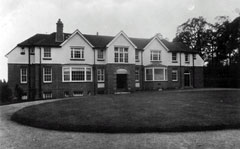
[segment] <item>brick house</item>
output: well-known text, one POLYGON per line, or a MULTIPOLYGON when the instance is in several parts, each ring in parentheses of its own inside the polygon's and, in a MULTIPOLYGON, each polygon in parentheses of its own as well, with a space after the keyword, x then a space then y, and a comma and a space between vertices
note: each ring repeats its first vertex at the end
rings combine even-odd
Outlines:
POLYGON ((158 34, 151 38, 130 38, 122 31, 115 36, 92 35, 84 34, 77 30, 70 34, 63 32, 63 24, 59 18, 56 27, 56 32, 49 34, 37 34, 20 43, 5 56, 8 58, 8 77, 9 85, 14 92, 15 86, 18 85, 23 89, 24 94, 23 98, 27 99, 52 98, 58 98, 72 96, 78 96, 94 94, 110 94, 120 92, 133 92, 137 90, 151 90, 183 88, 196 88, 203 87, 203 61, 197 52, 184 47, 181 43, 171 42, 161 38, 158 34))

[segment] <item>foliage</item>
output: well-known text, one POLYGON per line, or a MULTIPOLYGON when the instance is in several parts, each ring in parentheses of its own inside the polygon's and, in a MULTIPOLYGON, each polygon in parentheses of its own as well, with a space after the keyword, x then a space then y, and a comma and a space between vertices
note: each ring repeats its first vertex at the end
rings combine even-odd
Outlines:
POLYGON ((7 82, 4 80, 2 80, 4 81, 0 80, 0 100, 1 98, 0 102, 7 102, 11 100, 12 93, 11 90, 8 86, 7 82))

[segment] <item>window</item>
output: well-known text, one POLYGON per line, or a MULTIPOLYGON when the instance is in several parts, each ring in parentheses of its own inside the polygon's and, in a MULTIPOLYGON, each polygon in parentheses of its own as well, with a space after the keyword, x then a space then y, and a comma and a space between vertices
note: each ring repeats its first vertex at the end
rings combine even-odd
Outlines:
POLYGON ((135 61, 138 62, 139 62, 139 51, 136 50, 135 53, 135 61))
POLYGON ((115 53, 114 54, 115 62, 120 63, 127 63, 128 61, 128 48, 120 47, 115 47, 114 49, 115 53))
POLYGON ((193 59, 196 60, 196 54, 193 54, 193 59))
POLYGON ((97 69, 97 78, 98 82, 104 82, 105 78, 104 74, 105 75, 104 73, 104 69, 97 69))
POLYGON ((44 83, 48 83, 52 82, 52 69, 50 67, 47 67, 43 68, 43 81, 44 83))
POLYGON ((84 66, 80 67, 74 66, 72 67, 64 67, 63 70, 63 82, 83 82, 92 81, 92 68, 88 67, 82 67, 84 66))
POLYGON ((43 99, 51 99, 52 97, 52 92, 43 92, 43 99))
POLYGON ((172 70, 172 81, 178 81, 178 71, 176 70, 172 70))
POLYGON ((189 54, 185 54, 185 63, 189 63, 189 54))
POLYGON ((153 61, 161 61, 161 51, 151 51, 150 60, 153 61))
POLYGON ((20 71, 20 82, 23 83, 27 83, 27 68, 21 68, 20 71))
POLYGON ((71 59, 84 59, 84 48, 82 47, 75 48, 77 47, 73 48, 71 48, 71 59))
POLYGON ((35 53, 35 49, 34 48, 30 48, 30 55, 34 55, 35 53))
POLYGON ((175 63, 177 62, 177 53, 172 53, 172 62, 175 63))
POLYGON ((73 91, 73 96, 83 96, 83 91, 73 91))
POLYGON ((153 69, 146 69, 146 81, 147 81, 150 80, 148 81, 153 80, 153 69))
POLYGON ((44 50, 44 56, 42 57, 47 58, 51 58, 51 48, 47 47, 45 47, 44 50))
POLYGON ((84 76, 85 72, 84 73, 85 69, 83 68, 72 68, 72 72, 71 70, 72 76, 72 81, 84 81, 85 79, 85 74, 84 76))
POLYGON ((167 81, 167 68, 161 68, 155 67, 157 68, 146 68, 145 71, 145 80, 148 81, 167 81))
POLYGON ((63 68, 63 80, 66 81, 70 81, 70 68, 63 68))
POLYGON ((103 50, 98 50, 97 59, 100 60, 104 60, 104 54, 103 50))
POLYGON ((135 81, 139 81, 140 75, 139 77, 140 73, 139 75, 139 69, 135 69, 135 81))

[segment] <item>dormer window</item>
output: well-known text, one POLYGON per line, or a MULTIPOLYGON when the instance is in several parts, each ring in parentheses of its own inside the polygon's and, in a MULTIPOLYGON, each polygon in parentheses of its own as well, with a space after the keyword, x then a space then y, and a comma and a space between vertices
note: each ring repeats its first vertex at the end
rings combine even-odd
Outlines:
POLYGON ((152 49, 150 56, 150 60, 153 61, 161 61, 161 51, 153 50, 152 49))
POLYGON ((196 60, 196 54, 193 54, 193 59, 196 60))
POLYGON ((177 63, 177 53, 172 53, 172 61, 173 63, 177 63))
POLYGON ((98 50, 97 53, 97 60, 102 61, 104 60, 104 51, 102 50, 98 50))
POLYGON ((35 55, 35 49, 34 48, 30 48, 30 55, 35 55))
POLYGON ((185 63, 189 63, 189 54, 185 54, 185 63))
POLYGON ((71 59, 75 59, 84 60, 84 47, 72 47, 71 50, 71 59))
POLYGON ((135 62, 139 62, 139 51, 137 49, 135 52, 135 62))

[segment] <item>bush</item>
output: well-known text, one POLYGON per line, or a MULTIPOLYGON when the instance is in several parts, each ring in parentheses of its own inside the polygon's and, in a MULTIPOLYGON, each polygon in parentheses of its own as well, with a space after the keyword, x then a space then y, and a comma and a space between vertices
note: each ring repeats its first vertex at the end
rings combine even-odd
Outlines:
POLYGON ((3 82, 1 79, 0 81, 0 98, 1 102, 10 102, 11 101, 12 93, 11 89, 9 88, 7 83, 4 79, 3 82))

